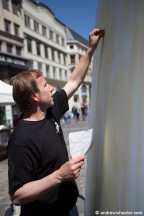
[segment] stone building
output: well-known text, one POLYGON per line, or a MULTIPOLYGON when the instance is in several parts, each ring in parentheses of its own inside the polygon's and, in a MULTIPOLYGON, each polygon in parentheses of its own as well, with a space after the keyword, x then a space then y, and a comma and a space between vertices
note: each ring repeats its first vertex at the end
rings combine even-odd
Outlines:
POLYGON ((48 6, 42 3, 37 3, 36 1, 26 0, 23 1, 24 23, 24 55, 28 57, 28 58, 32 60, 32 67, 38 69, 42 72, 44 77, 48 78, 48 82, 52 85, 57 89, 62 88, 68 79, 67 53, 66 44, 66 40, 65 25, 60 21, 56 18, 54 14, 48 6))
MULTIPOLYGON (((68 58, 68 62, 69 72, 72 73, 72 72, 78 64, 80 60, 80 59, 85 53, 88 47, 88 41, 80 35, 71 29, 67 27, 66 29, 67 39, 67 46, 68 58)), ((80 107, 81 105, 82 104, 87 104, 85 105, 89 106, 90 102, 91 80, 92 82, 92 61, 91 63, 86 76, 83 82, 79 88, 75 93, 72 100, 71 99, 70 104, 71 108, 75 103, 78 103, 80 107)))
MULTIPOLYGON (((0 73, 0 79, 8 83, 10 78, 11 77, 20 72, 32 68, 39 69, 51 85, 57 90, 63 87, 66 83, 70 75, 79 62, 80 58, 84 55, 88 45, 88 41, 80 35, 69 28, 59 20, 58 20, 53 12, 46 4, 33 0, 2 0, 0 3, 0 73)), ((70 106, 70 110, 75 102, 80 104, 84 103, 89 105, 90 101, 91 73, 92 63, 89 68, 88 73, 83 83, 74 95, 69 102, 70 106)), ((11 113, 18 112, 14 105, 11 113)))
POLYGON ((25 59, 24 50, 24 39, 23 22, 23 18, 22 1, 10 0, 3 0, 1 1, 0 2, 0 79, 6 82, 8 82, 9 78, 21 71, 29 68, 31 62, 26 58, 25 59))

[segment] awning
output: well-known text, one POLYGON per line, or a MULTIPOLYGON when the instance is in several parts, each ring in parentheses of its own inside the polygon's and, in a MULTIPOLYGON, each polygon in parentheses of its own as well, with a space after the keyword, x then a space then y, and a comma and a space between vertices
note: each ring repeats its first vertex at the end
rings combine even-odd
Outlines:
POLYGON ((12 88, 14 88, 10 85, 0 80, 0 106, 8 105, 12 104, 16 104, 15 103, 12 96, 12 88))

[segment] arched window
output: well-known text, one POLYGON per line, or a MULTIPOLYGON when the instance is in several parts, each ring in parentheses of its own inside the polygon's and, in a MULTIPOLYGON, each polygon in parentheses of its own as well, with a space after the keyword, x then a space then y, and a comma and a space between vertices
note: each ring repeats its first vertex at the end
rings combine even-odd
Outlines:
POLYGON ((83 84, 81 89, 82 91, 82 93, 86 93, 87 92, 87 88, 85 84, 83 84))

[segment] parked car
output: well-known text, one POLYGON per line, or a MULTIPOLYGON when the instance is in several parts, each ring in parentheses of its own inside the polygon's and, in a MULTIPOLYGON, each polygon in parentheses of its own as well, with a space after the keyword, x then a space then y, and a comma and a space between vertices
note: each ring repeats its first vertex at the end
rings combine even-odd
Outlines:
POLYGON ((7 155, 7 149, 8 141, 10 134, 10 129, 3 125, 0 125, 0 159, 7 155))

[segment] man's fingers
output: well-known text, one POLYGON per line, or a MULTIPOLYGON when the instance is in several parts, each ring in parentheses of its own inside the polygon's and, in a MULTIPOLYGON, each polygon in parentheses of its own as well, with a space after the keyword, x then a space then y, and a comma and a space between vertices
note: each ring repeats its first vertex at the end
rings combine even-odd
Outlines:
POLYGON ((102 30, 99 35, 100 37, 104 37, 105 33, 105 32, 106 31, 102 30))
POLYGON ((76 157, 70 160, 69 163, 71 167, 72 170, 77 170, 75 169, 81 168, 81 167, 84 163, 85 156, 83 155, 76 157))
POLYGON ((78 156, 70 160, 72 162, 70 163, 76 164, 74 163, 79 163, 80 161, 84 161, 85 159, 85 155, 82 155, 78 156))
POLYGON ((103 29, 96 29, 94 32, 95 36, 96 36, 100 35, 98 36, 103 37, 105 32, 103 29))

